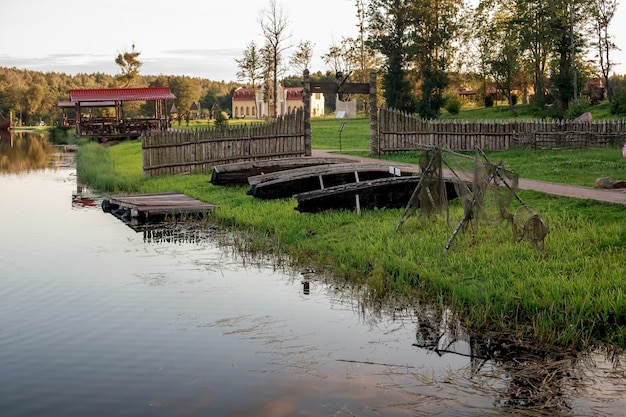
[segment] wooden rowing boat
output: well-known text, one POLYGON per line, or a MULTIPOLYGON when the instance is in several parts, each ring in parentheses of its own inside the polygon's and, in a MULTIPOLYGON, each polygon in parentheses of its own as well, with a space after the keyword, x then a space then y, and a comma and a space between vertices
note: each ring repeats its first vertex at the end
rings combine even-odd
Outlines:
POLYGON ((248 185, 248 177, 291 169, 310 166, 351 162, 349 158, 333 157, 293 157, 267 160, 247 161, 218 165, 212 167, 211 183, 215 185, 227 186, 230 185, 248 185))
POLYGON ((331 164, 292 169, 263 175, 249 177, 248 181, 251 186, 247 194, 263 199, 271 199, 291 197, 296 194, 361 181, 367 181, 380 178, 387 178, 395 176, 409 176, 415 173, 411 170, 403 171, 395 167, 380 164, 358 163, 349 163, 345 164, 331 164))
MULTIPOLYGON (((389 208, 401 208, 405 207, 419 183, 421 176, 410 176, 383 178, 347 184, 301 193, 294 195, 298 203, 296 209, 301 212, 315 213, 327 210, 353 210, 389 208)), ((459 197, 453 180, 445 180, 445 186, 448 201, 459 197)))

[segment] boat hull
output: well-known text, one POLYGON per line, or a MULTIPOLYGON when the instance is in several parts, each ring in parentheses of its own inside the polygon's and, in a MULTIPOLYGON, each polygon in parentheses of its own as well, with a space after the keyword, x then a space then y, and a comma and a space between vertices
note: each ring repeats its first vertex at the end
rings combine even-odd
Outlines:
POLYGON ((340 164, 322 165, 283 171, 277 173, 251 177, 248 179, 251 186, 248 194, 257 198, 266 199, 287 198, 300 193, 362 181, 368 181, 381 178, 388 178, 398 175, 413 175, 412 171, 402 171, 395 168, 380 164, 348 163, 350 164, 340 164))
MULTIPOLYGON (((316 213, 328 210, 367 210, 387 208, 405 208, 420 181, 420 176, 406 176, 402 177, 385 178, 348 184, 302 193, 295 195, 298 202, 296 209, 301 212, 316 213)), ((445 181, 447 200, 459 198, 454 181, 445 181)))
POLYGON ((304 167, 336 163, 344 163, 352 161, 346 158, 334 157, 295 157, 293 158, 284 158, 267 160, 251 161, 247 161, 218 165, 212 167, 211 183, 215 185, 226 186, 237 186, 248 185, 248 178, 254 176, 286 170, 304 167))

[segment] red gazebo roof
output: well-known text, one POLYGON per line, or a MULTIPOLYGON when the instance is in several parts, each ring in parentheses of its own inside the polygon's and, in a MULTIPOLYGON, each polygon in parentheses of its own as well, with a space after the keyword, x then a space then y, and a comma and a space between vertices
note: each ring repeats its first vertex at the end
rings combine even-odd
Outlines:
POLYGON ((169 87, 147 87, 143 88, 122 88, 100 89, 75 89, 69 91, 70 97, 70 101, 75 102, 92 102, 115 101, 144 101, 168 99, 176 99, 176 96, 171 92, 169 87))

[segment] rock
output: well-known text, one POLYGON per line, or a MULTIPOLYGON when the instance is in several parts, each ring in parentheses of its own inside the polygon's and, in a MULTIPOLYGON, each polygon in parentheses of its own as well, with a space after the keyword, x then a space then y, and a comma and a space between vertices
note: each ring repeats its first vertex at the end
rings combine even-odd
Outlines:
POLYGON ((626 188, 626 182, 625 180, 621 180, 619 181, 615 181, 613 184, 613 188, 617 188, 621 189, 626 188))
POLYGON ((592 116, 590 112, 585 112, 573 120, 574 122, 583 123, 588 123, 592 121, 592 116))
POLYGON ((612 189, 613 187, 613 182, 611 177, 605 177, 601 178, 596 178, 594 188, 612 189))

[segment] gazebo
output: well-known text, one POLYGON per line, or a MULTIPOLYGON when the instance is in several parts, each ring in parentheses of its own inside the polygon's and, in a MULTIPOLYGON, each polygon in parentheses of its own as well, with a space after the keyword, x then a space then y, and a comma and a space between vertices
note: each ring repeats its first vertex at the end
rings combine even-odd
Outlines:
POLYGON ((166 105, 167 100, 173 100, 177 97, 170 91, 169 87, 147 87, 143 88, 82 89, 69 90, 70 100, 59 102, 58 106, 65 109, 75 108, 75 117, 71 119, 64 115, 64 126, 76 126, 75 137, 94 137, 104 141, 110 138, 126 138, 139 137, 144 131, 153 130, 166 130, 169 126, 169 117, 166 105), (155 112, 152 118, 124 118, 122 103, 128 101, 155 101, 155 112), (98 117, 93 115, 93 109, 111 107, 115 109, 115 117, 98 117), (83 115, 85 109, 90 111, 83 115))

